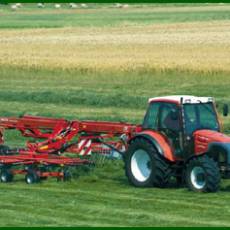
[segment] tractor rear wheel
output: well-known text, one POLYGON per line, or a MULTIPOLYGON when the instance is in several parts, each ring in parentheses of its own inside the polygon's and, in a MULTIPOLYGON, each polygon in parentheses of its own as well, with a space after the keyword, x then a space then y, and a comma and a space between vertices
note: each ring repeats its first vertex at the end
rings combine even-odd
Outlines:
POLYGON ((160 187, 164 187, 168 182, 169 178, 171 174, 170 166, 163 157, 158 154, 153 144, 152 144, 147 140, 143 138, 137 138, 131 143, 125 156, 125 171, 129 181, 131 184, 137 187, 149 187, 153 186, 160 187))
POLYGON ((188 188, 193 191, 200 192, 215 192, 219 190, 220 182, 220 171, 218 166, 216 162, 211 158, 206 155, 198 157, 197 157, 190 160, 187 165, 186 171, 186 175, 185 177, 188 188))

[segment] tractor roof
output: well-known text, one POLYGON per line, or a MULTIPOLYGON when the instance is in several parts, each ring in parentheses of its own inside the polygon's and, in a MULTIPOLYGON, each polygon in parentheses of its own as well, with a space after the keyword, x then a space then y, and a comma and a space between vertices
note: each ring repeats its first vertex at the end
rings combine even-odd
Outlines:
POLYGON ((202 103, 212 102, 213 100, 213 98, 211 97, 199 97, 188 95, 174 95, 170 96, 166 96, 150 98, 149 100, 149 104, 151 102, 169 102, 174 103, 181 104, 181 101, 184 104, 190 103, 192 104, 199 103, 203 102, 202 103))

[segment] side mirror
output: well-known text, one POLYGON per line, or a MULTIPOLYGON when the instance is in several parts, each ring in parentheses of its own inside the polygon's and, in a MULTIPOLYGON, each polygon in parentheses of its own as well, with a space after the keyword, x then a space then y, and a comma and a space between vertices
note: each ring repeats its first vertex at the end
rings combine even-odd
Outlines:
POLYGON ((228 116, 229 109, 227 104, 224 104, 223 109, 223 116, 226 116, 224 117, 228 116))

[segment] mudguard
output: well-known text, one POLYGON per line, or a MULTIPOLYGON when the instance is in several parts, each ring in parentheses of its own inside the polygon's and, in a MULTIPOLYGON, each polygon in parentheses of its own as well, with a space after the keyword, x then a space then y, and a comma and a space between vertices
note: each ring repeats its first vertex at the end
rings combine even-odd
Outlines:
POLYGON ((141 137, 148 140, 149 141, 154 145, 160 155, 161 155, 168 160, 175 163, 176 159, 173 153, 173 149, 171 148, 170 144, 166 138, 165 137, 165 136, 158 132, 151 130, 147 130, 140 133, 139 133, 132 138, 129 142, 137 138, 139 138, 141 137))

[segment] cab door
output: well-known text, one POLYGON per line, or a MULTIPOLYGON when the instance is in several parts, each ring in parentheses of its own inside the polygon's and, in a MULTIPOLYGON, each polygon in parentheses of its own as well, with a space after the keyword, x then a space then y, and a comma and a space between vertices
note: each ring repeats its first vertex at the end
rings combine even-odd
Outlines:
POLYGON ((173 149, 176 156, 181 156, 182 154, 182 142, 181 140, 182 136, 181 129, 182 131, 182 126, 180 112, 180 108, 177 104, 171 103, 162 103, 159 109, 158 127, 158 131, 162 132, 168 139, 173 149))
POLYGON ((166 136, 169 141, 172 148, 174 149, 175 155, 180 156, 182 155, 182 132, 181 111, 180 107, 176 104, 175 103, 161 102, 154 102, 150 104, 145 117, 143 124, 143 129, 152 129, 161 133, 165 136, 166 136))

